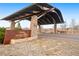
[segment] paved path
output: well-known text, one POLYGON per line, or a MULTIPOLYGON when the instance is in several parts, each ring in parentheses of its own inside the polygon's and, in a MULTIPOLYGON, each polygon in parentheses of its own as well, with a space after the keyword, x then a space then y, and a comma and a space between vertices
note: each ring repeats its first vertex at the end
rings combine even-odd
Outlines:
POLYGON ((46 34, 42 34, 38 37, 42 38, 46 38, 44 37, 51 38, 61 38, 62 40, 62 38, 66 39, 70 40, 68 39, 79 40, 79 35, 66 34, 52 34, 44 33, 46 34))

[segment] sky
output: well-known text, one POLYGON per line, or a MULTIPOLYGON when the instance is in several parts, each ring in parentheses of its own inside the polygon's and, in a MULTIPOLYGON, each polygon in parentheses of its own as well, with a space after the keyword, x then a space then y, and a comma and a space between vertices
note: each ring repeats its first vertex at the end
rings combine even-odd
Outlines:
MULTIPOLYGON (((79 3, 51 3, 49 4, 59 9, 61 12, 63 16, 64 21, 66 22, 69 27, 70 24, 72 19, 74 19, 77 25, 79 22, 79 3)), ((17 11, 30 5, 32 4, 30 3, 0 3, 0 19, 1 19, 17 11)), ((10 22, 6 21, 0 20, 0 27, 10 27, 10 22)), ((30 27, 30 22, 26 20, 24 21, 19 22, 21 23, 22 28, 30 27)), ((50 28, 54 25, 47 25, 43 27, 50 28)))

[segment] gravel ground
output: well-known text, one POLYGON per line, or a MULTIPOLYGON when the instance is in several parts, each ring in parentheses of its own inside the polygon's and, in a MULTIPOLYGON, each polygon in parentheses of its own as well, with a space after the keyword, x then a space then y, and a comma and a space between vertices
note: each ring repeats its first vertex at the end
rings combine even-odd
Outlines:
POLYGON ((69 38, 63 38, 59 36, 55 35, 53 37, 53 34, 49 34, 51 35, 48 34, 46 35, 42 35, 38 37, 40 38, 29 41, 22 42, 14 44, 6 45, 0 45, 0 55, 3 56, 79 56, 79 40, 73 40, 69 38))

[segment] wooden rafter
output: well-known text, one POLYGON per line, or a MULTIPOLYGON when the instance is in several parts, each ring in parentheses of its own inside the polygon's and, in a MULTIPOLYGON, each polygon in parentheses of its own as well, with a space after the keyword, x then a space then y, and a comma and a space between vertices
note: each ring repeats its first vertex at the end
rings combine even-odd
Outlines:
POLYGON ((51 17, 54 23, 56 23, 55 19, 49 14, 46 14, 50 16, 48 17, 51 17))

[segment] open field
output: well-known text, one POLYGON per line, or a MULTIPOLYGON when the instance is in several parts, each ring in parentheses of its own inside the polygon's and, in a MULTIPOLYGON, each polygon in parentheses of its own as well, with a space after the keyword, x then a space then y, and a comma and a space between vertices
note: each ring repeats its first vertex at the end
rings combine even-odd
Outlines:
POLYGON ((34 40, 22 42, 14 44, 8 45, 0 45, 0 55, 4 55, 8 56, 6 55, 13 56, 21 55, 28 56, 32 55, 35 56, 52 56, 50 55, 55 56, 53 55, 60 56, 73 56, 71 55, 75 56, 79 56, 79 36, 78 35, 74 35, 62 34, 43 34, 39 35, 39 38, 34 40))

